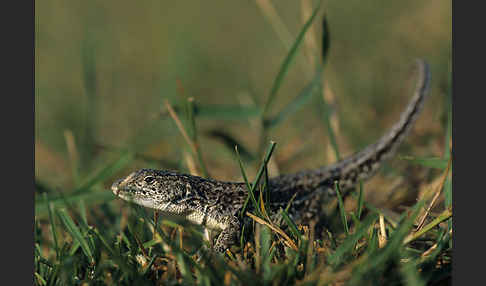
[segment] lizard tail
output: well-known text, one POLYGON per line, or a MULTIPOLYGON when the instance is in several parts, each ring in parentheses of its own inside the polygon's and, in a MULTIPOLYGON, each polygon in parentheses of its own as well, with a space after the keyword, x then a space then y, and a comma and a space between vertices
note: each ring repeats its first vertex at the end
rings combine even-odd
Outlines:
POLYGON ((393 155, 413 125, 423 107, 429 89, 431 76, 428 64, 423 60, 417 58, 418 79, 414 91, 414 95, 406 108, 402 113, 399 120, 392 126, 390 130, 381 137, 377 142, 331 166, 325 167, 319 170, 329 172, 336 174, 340 182, 340 186, 344 189, 354 186, 360 180, 366 180, 375 174, 385 160, 393 155))

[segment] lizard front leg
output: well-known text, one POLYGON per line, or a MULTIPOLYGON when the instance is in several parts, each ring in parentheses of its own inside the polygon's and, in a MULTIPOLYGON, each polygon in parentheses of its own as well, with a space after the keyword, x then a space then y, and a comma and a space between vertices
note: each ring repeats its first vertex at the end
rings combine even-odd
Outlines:
POLYGON ((214 250, 218 252, 223 253, 228 249, 230 245, 234 244, 239 236, 241 228, 241 223, 236 217, 232 216, 228 218, 228 219, 226 228, 223 229, 219 235, 214 246, 214 250))

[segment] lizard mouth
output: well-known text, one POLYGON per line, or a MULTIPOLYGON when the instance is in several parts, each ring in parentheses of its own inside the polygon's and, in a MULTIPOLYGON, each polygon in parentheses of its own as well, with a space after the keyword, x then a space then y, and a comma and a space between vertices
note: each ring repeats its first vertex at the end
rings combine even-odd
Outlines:
POLYGON ((133 194, 129 192, 126 192, 122 190, 123 191, 119 192, 117 196, 122 199, 128 202, 134 203, 141 206, 153 209, 159 209, 160 207, 153 199, 139 196, 133 194))

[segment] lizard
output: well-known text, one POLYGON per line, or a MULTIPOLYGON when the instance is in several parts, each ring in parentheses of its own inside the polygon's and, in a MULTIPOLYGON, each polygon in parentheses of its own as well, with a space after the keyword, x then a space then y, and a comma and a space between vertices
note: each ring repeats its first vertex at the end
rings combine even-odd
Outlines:
MULTIPOLYGON (((206 238, 208 238, 208 231, 220 232, 212 248, 217 252, 223 253, 238 239, 244 220, 238 216, 248 196, 247 184, 243 182, 227 182, 166 170, 140 169, 113 183, 111 189, 116 196, 124 200, 155 210, 163 216, 175 216, 182 217, 205 228, 206 238)), ((285 208, 292 198, 288 213, 295 222, 302 224, 319 217, 319 210, 323 203, 336 195, 335 182, 339 184, 341 190, 348 190, 359 182, 370 178, 377 172, 384 161, 394 155, 398 147, 410 130, 422 108, 430 86, 430 73, 428 64, 423 60, 417 59, 418 77, 413 96, 397 122, 379 140, 360 151, 330 165, 269 178, 267 189, 269 197, 268 207, 271 214, 275 214, 281 208, 285 208)))

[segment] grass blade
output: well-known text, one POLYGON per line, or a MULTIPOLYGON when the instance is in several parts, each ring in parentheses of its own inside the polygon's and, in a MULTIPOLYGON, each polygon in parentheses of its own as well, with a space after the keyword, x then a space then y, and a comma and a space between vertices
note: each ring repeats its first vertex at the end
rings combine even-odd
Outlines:
POLYGON ((59 258, 59 250, 57 236, 56 225, 54 219, 53 212, 53 208, 51 204, 50 205, 49 200, 46 193, 43 193, 43 195, 45 203, 48 207, 48 212, 50 224, 51 232, 53 239, 56 254, 56 258, 59 258))
MULTIPOLYGON (((96 191, 90 191, 92 192, 79 193, 66 195, 65 197, 61 197, 49 198, 49 204, 51 204, 54 209, 64 206, 68 203, 69 204, 84 200, 85 205, 90 205, 96 203, 101 203, 110 201, 114 199, 115 197, 113 193, 109 191, 102 191, 104 192, 96 191)), ((37 200, 35 203, 35 215, 44 215, 48 210, 48 204, 43 200, 37 200)))
MULTIPOLYGON (((200 169, 202 170, 206 177, 208 177, 207 172, 207 170, 203 161, 200 152, 199 147, 194 140, 190 138, 186 129, 186 128, 182 122, 179 118, 171 105, 168 100, 165 100, 165 105, 167 109, 184 139, 190 148, 191 152, 192 152, 193 156, 195 156, 199 159, 198 161, 200 169)), ((187 116, 192 117, 192 114, 187 116)), ((193 111, 188 111, 189 113, 193 111)))
POLYGON ((335 189, 337 194, 338 202, 338 207, 339 205, 341 219, 345 230, 347 235, 349 235, 349 231, 346 213, 344 208, 344 204, 342 198, 339 186, 339 184, 336 180, 335 182, 335 189))
MULTIPOLYGON (((262 163, 255 179, 251 187, 253 191, 258 184, 270 159, 271 156, 276 145, 276 143, 272 141, 271 141, 269 147, 262 163)), ((249 196, 247 198, 240 214, 244 214, 249 200, 249 196)))
POLYGON ((268 226, 269 228, 280 235, 284 238, 283 242, 289 247, 296 251, 298 251, 298 249, 294 241, 284 232, 279 228, 256 216, 248 212, 246 212, 246 216, 247 215, 260 224, 268 226))
POLYGON ((134 154, 129 151, 125 151, 116 161, 108 165, 100 171, 94 175, 88 180, 79 187, 74 190, 73 193, 81 193, 87 191, 96 184, 114 175, 114 174, 122 169, 132 162, 134 158, 134 154))
POLYGON ((183 277, 184 285, 194 285, 194 280, 186 259, 187 258, 180 253, 179 252, 176 256, 178 263, 179 268, 182 276, 183 277))
POLYGON ((378 218, 378 214, 374 213, 367 216, 363 222, 359 226, 353 234, 349 235, 343 243, 337 248, 335 252, 328 256, 328 262, 335 267, 339 265, 343 260, 344 256, 348 253, 353 250, 354 247, 360 238, 361 239, 364 235, 366 235, 369 228, 378 218))
POLYGON ((448 86, 449 84, 447 95, 446 105, 447 115, 447 123, 445 140, 444 144, 444 148, 445 148, 443 156, 447 160, 450 155, 451 155, 448 149, 453 148, 449 146, 452 142, 452 94, 453 90, 452 85, 453 84, 452 77, 452 72, 450 72, 449 75, 448 86))
POLYGON ((415 260, 412 260, 401 266, 401 272, 405 281, 405 285, 416 286, 426 285, 426 284, 420 276, 417 268, 417 264, 415 260))
POLYGON ((197 130, 196 125, 194 113, 194 100, 193 98, 189 98, 187 102, 188 116, 188 120, 190 124, 190 132, 192 139, 192 141, 197 148, 196 149, 196 156, 202 171, 204 177, 209 177, 207 169, 202 157, 198 142, 197 130))
POLYGON ((360 219, 361 217, 361 216, 363 208, 364 201, 363 192, 363 184, 362 180, 360 180, 359 185, 359 192, 358 201, 357 218, 360 219))
POLYGON ((322 63, 325 64, 327 60, 329 48, 330 48, 330 39, 328 26, 327 19, 326 17, 323 18, 322 27, 322 63))
MULTIPOLYGON (((239 147, 235 146, 235 151, 237 155, 237 159, 239 164, 242 175, 247 187, 249 194, 246 200, 247 202, 249 197, 251 199, 255 209, 258 214, 261 214, 259 207, 254 195, 253 188, 250 184, 248 180, 239 154, 238 148, 239 147)), ((245 207, 244 206, 241 212, 240 215, 242 217, 244 213, 245 207)), ((246 203, 245 201, 245 205, 246 207, 246 203)))
POLYGON ((255 106, 226 105, 206 105, 194 104, 194 115, 198 117, 203 117, 211 119, 241 120, 246 120, 250 118, 261 116, 262 110, 255 106))
POLYGON ((39 274, 36 272, 35 271, 34 275, 37 279, 38 285, 47 285, 47 283, 45 279, 39 274))
POLYGON ((400 156, 397 158, 404 160, 406 160, 414 164, 416 164, 431 168, 440 169, 442 170, 446 168, 448 163, 448 159, 440 158, 442 157, 437 157, 421 158, 409 156, 400 156))
POLYGON ((281 212, 281 214, 283 218, 289 227, 291 231, 295 238, 300 240, 301 238, 301 234, 298 230, 297 226, 293 220, 289 217, 287 211, 286 211, 282 209, 281 212))
MULTIPOLYGON (((261 108, 255 106, 245 105, 212 104, 206 104, 194 103, 194 108, 193 112, 195 117, 202 118, 218 120, 237 120, 246 121, 249 119, 261 116, 262 112, 261 108)), ((176 104, 173 107, 174 112, 180 116, 185 108, 180 105, 176 104)), ((164 111, 160 116, 164 117, 167 115, 164 111)))
POLYGON ((317 87, 321 86, 322 74, 322 66, 319 66, 318 71, 317 69, 316 74, 310 83, 305 86, 303 90, 289 103, 275 116, 272 119, 264 120, 264 128, 272 128, 283 122, 286 119, 296 112, 303 106, 311 99, 314 92, 317 87))
POLYGON ((81 233, 80 229, 79 229, 71 218, 67 213, 65 209, 59 209, 57 210, 56 211, 58 216, 65 226, 67 230, 71 235, 73 239, 79 243, 84 253, 89 259, 94 264, 94 260, 93 256, 92 251, 89 246, 88 243, 81 233))
POLYGON ((222 130, 217 129, 213 129, 207 133, 207 135, 220 141, 225 146, 230 150, 233 150, 235 146, 238 146, 238 151, 241 158, 246 161, 251 161, 255 160, 255 156, 242 144, 231 135, 228 133, 222 130))
POLYGON ((404 244, 406 244, 418 238, 439 224, 444 221, 452 217, 452 211, 451 209, 447 209, 441 213, 438 217, 415 233, 409 236, 404 240, 404 244))
POLYGON ((264 283, 268 283, 270 279, 268 278, 271 274, 270 263, 270 255, 271 237, 271 233, 270 229, 266 226, 262 225, 259 232, 260 236, 260 238, 259 236, 261 248, 260 246, 261 268, 259 269, 263 269, 263 273, 264 283))
POLYGON ((263 109, 263 114, 265 115, 273 102, 278 91, 283 82, 284 78, 288 72, 290 66, 295 58, 295 57, 306 32, 311 25, 320 8, 319 4, 315 9, 311 17, 307 21, 304 25, 292 46, 283 63, 276 77, 271 90, 270 95, 263 109))
POLYGON ((401 220, 398 228, 391 234, 389 239, 385 247, 381 249, 377 249, 375 252, 371 253, 367 260, 367 262, 362 264, 357 270, 357 274, 352 277, 350 284, 358 284, 362 280, 364 275, 371 270, 380 267, 385 264, 388 260, 398 253, 403 246, 403 242, 406 236, 410 230, 413 226, 415 220, 424 204, 424 202, 420 201, 412 208, 410 216, 401 220))
MULTIPOLYGON (((326 101, 323 94, 321 94, 321 106, 320 104, 322 118, 328 134, 330 143, 333 150, 338 161, 341 159, 339 148, 337 143, 336 134, 332 126, 331 121, 332 108, 331 107, 326 101)), ((322 85, 320 89, 322 93, 323 91, 322 85)))

